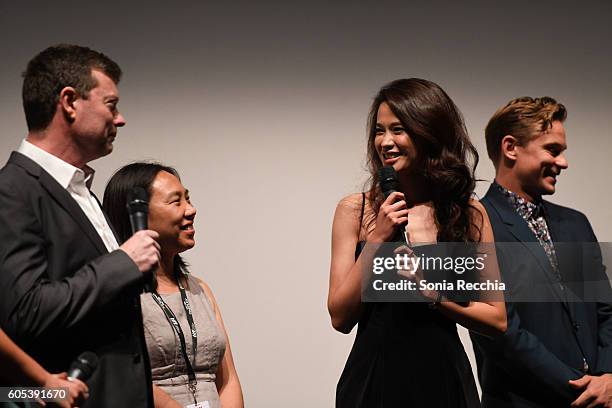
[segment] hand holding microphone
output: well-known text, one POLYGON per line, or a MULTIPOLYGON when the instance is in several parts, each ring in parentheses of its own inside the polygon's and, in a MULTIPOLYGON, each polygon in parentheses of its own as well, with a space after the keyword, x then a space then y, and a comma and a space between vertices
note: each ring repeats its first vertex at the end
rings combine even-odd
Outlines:
POLYGON ((392 166, 386 166, 381 168, 378 172, 380 187, 385 199, 378 212, 376 223, 376 227, 373 233, 375 240, 386 241, 393 241, 402 242, 408 245, 409 241, 405 231, 405 227, 408 222, 408 208, 402 192, 399 192, 399 183, 397 173, 392 166))
POLYGON ((157 232, 148 229, 148 193, 141 187, 135 187, 128 196, 127 208, 132 228, 133 236, 124 243, 120 248, 127 253, 136 264, 141 273, 151 273, 151 279, 148 281, 146 290, 150 291, 154 288, 156 280, 154 272, 160 261, 160 247, 156 240, 159 236, 157 232))
POLYGON ((41 400, 37 403, 42 406, 58 406, 64 408, 69 408, 78 406, 89 397, 89 390, 86 384, 82 381, 78 379, 68 379, 66 372, 58 374, 50 374, 49 376, 43 385, 44 388, 51 390, 55 390, 59 388, 63 388, 67 389, 66 399, 45 402, 41 400))
POLYGON ((41 400, 37 403, 42 406, 50 405, 65 408, 75 407, 81 405, 89 396, 89 390, 86 383, 96 369, 98 364, 98 357, 92 352, 84 352, 71 364, 68 373, 64 373, 49 375, 42 387, 49 389, 54 389, 63 388, 67 389, 67 397, 60 400, 47 401, 51 403, 49 404, 41 400))
POLYGON ((137 232, 120 247, 136 264, 141 272, 148 273, 155 269, 160 260, 160 248, 156 240, 158 236, 157 232, 149 230, 142 230, 137 232))

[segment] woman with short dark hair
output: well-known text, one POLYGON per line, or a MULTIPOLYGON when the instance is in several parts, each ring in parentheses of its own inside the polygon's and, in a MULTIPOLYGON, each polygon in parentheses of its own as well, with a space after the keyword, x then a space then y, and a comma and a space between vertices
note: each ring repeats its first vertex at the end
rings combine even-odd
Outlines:
POLYGON ((195 246, 195 232, 194 223, 196 211, 190 200, 189 191, 183 186, 175 169, 155 163, 133 163, 118 170, 110 180, 105 190, 103 207, 122 242, 132 234, 126 205, 128 195, 136 186, 145 189, 149 194, 148 228, 159 233, 161 261, 156 273, 156 288, 153 292, 141 295, 144 328, 154 384, 154 395, 164 395, 155 390, 161 389, 181 405, 202 404, 211 408, 240 408, 244 406, 241 388, 233 361, 228 339, 217 303, 209 287, 201 280, 190 274, 186 264, 179 254, 195 246))

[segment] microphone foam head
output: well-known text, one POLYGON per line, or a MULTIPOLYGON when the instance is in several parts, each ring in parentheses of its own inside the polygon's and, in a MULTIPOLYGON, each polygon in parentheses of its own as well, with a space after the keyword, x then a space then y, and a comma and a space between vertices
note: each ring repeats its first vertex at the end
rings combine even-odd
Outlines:
POLYGON ((70 367, 70 371, 78 370, 82 373, 79 377, 83 382, 90 378, 93 373, 96 369, 98 365, 99 360, 96 354, 90 351, 87 351, 80 354, 76 360, 72 363, 70 367))
POLYGON ((127 203, 126 203, 129 213, 140 212, 148 213, 148 203, 149 197, 147 191, 142 187, 135 187, 130 191, 128 192, 127 199, 127 203))
POLYGON ((383 194, 386 197, 392 192, 399 190, 399 185, 398 174, 392 166, 385 166, 378 169, 378 174, 380 187, 383 194))

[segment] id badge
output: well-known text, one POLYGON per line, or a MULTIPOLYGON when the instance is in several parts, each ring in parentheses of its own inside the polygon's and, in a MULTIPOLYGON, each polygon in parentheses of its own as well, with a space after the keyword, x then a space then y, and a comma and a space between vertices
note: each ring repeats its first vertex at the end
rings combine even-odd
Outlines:
POLYGON ((208 401, 204 401, 196 404, 191 404, 184 407, 186 408, 210 408, 209 402, 208 401))

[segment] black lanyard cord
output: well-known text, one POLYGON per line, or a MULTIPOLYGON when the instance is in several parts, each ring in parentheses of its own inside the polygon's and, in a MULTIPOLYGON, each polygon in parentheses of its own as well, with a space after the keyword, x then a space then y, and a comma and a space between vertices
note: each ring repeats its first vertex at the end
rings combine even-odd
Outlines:
MULTIPOLYGON (((188 357, 185 336, 176 316, 159 294, 156 291, 151 293, 153 298, 162 310, 166 318, 173 328, 179 339, 181 348, 181 353, 186 365, 190 388, 192 391, 197 382, 194 369, 192 364, 188 357)), ((194 361, 195 362, 197 347, 197 332, 193 317, 190 303, 187 297, 186 291, 179 278, 177 276, 177 280, 181 296, 182 302, 190 328, 192 340, 192 349, 194 361)))

